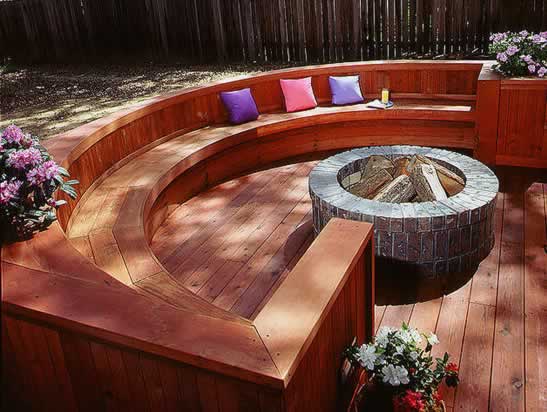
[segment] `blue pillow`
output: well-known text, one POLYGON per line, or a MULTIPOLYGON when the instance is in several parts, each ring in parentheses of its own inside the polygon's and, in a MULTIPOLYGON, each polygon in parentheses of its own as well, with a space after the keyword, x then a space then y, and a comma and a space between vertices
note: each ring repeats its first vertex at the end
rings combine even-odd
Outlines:
POLYGON ((258 119, 259 113, 256 104, 249 88, 239 90, 220 93, 220 97, 228 113, 230 123, 235 124, 239 124, 258 119))
POLYGON ((361 103, 364 101, 360 88, 359 81, 359 75, 353 76, 343 76, 341 77, 329 76, 329 83, 332 95, 332 105, 343 105, 361 103))

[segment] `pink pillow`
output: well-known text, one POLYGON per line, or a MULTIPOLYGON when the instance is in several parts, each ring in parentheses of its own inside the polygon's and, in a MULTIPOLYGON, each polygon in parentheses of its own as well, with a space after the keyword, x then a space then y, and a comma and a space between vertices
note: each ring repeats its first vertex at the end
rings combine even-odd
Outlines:
POLYGON ((280 83, 284 97, 286 110, 288 112, 293 112, 313 108, 317 106, 317 102, 314 95, 310 77, 298 79, 280 80, 280 83))

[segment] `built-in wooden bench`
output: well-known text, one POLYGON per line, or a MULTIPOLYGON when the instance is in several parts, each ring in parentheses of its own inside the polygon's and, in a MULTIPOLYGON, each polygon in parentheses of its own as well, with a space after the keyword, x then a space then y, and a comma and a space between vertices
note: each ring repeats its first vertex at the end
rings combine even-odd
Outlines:
MULTIPOLYGON (((164 403, 194 402, 204 410, 224 410, 224 405, 255 410, 301 410, 304 405, 315 410, 332 410, 337 401, 336 376, 342 350, 356 336, 360 342, 371 337, 373 321, 373 259, 370 224, 333 220, 253 319, 244 318, 204 300, 187 289, 178 274, 163 266, 150 249, 150 239, 173 206, 181 203, 210 187, 252 171, 352 147, 381 144, 408 144, 477 149, 477 82, 483 66, 481 62, 370 62, 283 70, 163 96, 79 128, 46 142, 49 150, 80 182, 80 198, 59 210, 59 223, 29 241, 2 248, 3 314, 7 331, 5 346, 17 354, 13 367, 28 366, 29 359, 18 348, 37 351, 43 375, 62 357, 61 378, 71 383, 71 392, 58 395, 80 405, 107 402, 105 393, 115 393, 115 402, 128 401, 119 393, 130 377, 129 368, 136 368, 148 385, 162 389, 164 403), (382 87, 390 87, 397 107, 383 112, 361 106, 329 107, 328 76, 332 74, 360 74, 365 97, 376 97, 382 87), (239 126, 228 126, 217 93, 250 86, 262 114, 258 120, 239 126), (321 108, 290 114, 282 113, 282 99, 278 79, 295 77, 311 76, 321 108), (97 385, 92 394, 81 393, 81 386, 97 385), (85 377, 83 383, 75 375, 80 369, 85 377), (319 389, 314 396, 308 391, 311 386, 319 389), (119 373, 119 366, 127 369, 127 376, 119 373), (180 385, 185 396, 175 395, 180 385)), ((27 382, 38 399, 48 399, 39 376, 27 382)), ((153 390, 148 389, 148 403, 158 399, 153 390)), ((25 375, 13 381, 25 383, 25 375)))
MULTIPOLYGON (((166 204, 179 203, 210 186, 234 176, 273 164, 277 161, 316 151, 323 151, 355 146, 383 143, 367 133, 344 141, 337 132, 336 145, 331 137, 291 136, 291 131, 300 129, 308 124, 318 125, 383 118, 389 119, 422 118, 464 122, 473 120, 472 107, 463 105, 447 106, 414 102, 398 104, 397 108, 384 113, 359 105, 340 108, 324 107, 294 114, 265 114, 260 120, 236 127, 223 125, 204 128, 177 136, 143 153, 101 179, 82 201, 69 222, 67 234, 75 246, 105 271, 124 284, 134 286, 176 305, 187 305, 190 300, 201 306, 201 301, 188 296, 188 290, 178 282, 186 279, 160 264, 150 249, 149 241, 157 226, 165 217, 166 204), (163 192, 163 197, 157 204, 156 197, 163 192), (150 211, 157 212, 151 219, 150 211), (159 204, 164 212, 159 213, 159 204), (176 178, 176 185, 171 185, 176 178)), ((446 137, 439 145, 472 148, 474 144, 472 133, 446 137)), ((394 143, 413 143, 413 137, 393 136, 394 143)), ((416 143, 425 144, 422 137, 414 137, 416 143)))

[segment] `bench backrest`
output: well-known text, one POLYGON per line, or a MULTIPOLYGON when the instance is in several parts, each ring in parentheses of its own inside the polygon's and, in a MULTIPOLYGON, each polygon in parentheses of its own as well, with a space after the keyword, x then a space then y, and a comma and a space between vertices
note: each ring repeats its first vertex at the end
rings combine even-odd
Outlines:
MULTIPOLYGON (((226 123, 227 116, 219 98, 219 92, 250 87, 261 113, 282 112, 284 108, 279 79, 312 76, 312 84, 319 104, 325 105, 330 103, 331 96, 328 81, 328 75, 360 75, 361 87, 366 99, 378 97, 382 88, 389 88, 393 96, 407 99, 450 100, 472 101, 476 100, 477 80, 483 65, 479 62, 455 61, 391 61, 387 62, 364 62, 293 68, 223 81, 207 86, 189 89, 152 99, 60 135, 51 140, 48 147, 56 159, 81 181, 78 187, 80 196, 104 173, 117 163, 139 153, 146 146, 163 141, 174 135, 216 124, 226 123)), ((59 221, 64 229, 78 201, 67 199, 69 204, 59 211, 59 221)))

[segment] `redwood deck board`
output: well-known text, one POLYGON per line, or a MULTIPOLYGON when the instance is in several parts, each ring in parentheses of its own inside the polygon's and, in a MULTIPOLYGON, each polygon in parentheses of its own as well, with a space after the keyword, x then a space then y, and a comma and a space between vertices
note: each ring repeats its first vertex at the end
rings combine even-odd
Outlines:
POLYGON ((504 200, 504 224, 501 241, 501 250, 495 330, 492 370, 491 405, 491 410, 510 410, 516 412, 524 410, 525 381, 524 374, 524 240, 524 196, 522 192, 507 193, 504 200))
POLYGON ((472 288, 470 301, 474 303, 486 304, 487 305, 496 306, 498 278, 499 272, 499 264, 501 248, 501 239, 503 223, 504 198, 504 194, 500 193, 497 198, 496 209, 494 216, 496 242, 493 249, 487 258, 481 262, 473 278, 472 288))
MULTIPOLYGON (((193 256, 201 263, 190 276, 185 276, 184 285, 194 292, 198 291, 209 277, 208 273, 213 272, 227 260, 246 262, 256 251, 295 206, 294 200, 299 200, 306 195, 306 184, 300 179, 291 179, 292 175, 288 179, 290 183, 283 182, 279 185, 273 180, 268 187, 267 196, 262 196, 253 202, 242 207, 240 211, 245 214, 247 210, 249 218, 240 224, 236 222, 236 227, 227 229, 224 236, 220 239, 216 236, 201 246, 193 256)), ((305 178, 311 169, 307 165, 299 168, 294 172, 303 175, 299 176, 305 178)), ((192 270, 193 265, 184 265, 189 267, 188 271, 192 270)))
MULTIPOLYGON (((177 271, 187 260, 191 258, 195 250, 210 238, 219 236, 223 232, 219 233, 219 228, 227 228, 226 222, 235 221, 242 213, 239 208, 260 193, 264 188, 277 173, 269 174, 267 171, 261 180, 252 185, 232 202, 229 207, 218 211, 218 214, 209 219, 202 225, 196 228, 194 234, 186 241, 178 247, 169 257, 162 261, 166 268, 177 278, 177 271)), ((203 215, 199 216, 201 211, 194 209, 194 214, 203 220, 203 215)))
POLYGON ((542 246, 547 244, 546 226, 547 222, 547 186, 536 183, 525 193, 525 264, 524 268, 525 306, 525 348, 526 360, 525 364, 526 376, 526 410, 535 411, 547 410, 547 374, 545 368, 547 361, 547 328, 545 324, 547 309, 545 293, 545 284, 547 277, 547 255, 542 246))
MULTIPOLYGON (((490 376, 492 368, 492 359, 495 307, 474 303, 470 303, 460 364, 460 375, 461 383, 456 390, 456 398, 454 406, 455 410, 468 411, 474 410, 481 411, 488 411, 490 376)), ((504 409, 491 409, 495 411, 504 409)))
POLYGON ((388 305, 385 310, 382 320, 380 324, 380 327, 386 326, 391 327, 400 327, 403 322, 408 324, 411 316, 414 305, 412 304, 406 304, 402 305, 388 305))
MULTIPOLYGON (((437 326, 436 333, 441 343, 433 347, 433 355, 437 357, 441 356, 446 352, 450 353, 452 361, 459 364, 465 329, 470 296, 471 282, 468 282, 465 286, 450 294, 443 297, 443 302, 441 306, 437 326)), ((455 391, 443 385, 440 390, 447 405, 452 406, 454 401, 455 391)))

